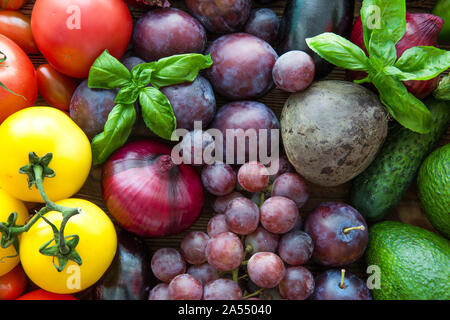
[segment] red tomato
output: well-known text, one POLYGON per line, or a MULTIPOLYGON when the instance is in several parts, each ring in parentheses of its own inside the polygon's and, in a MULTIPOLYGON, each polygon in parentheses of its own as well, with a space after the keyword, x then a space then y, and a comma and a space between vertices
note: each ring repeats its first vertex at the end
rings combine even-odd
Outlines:
POLYGON ((18 300, 78 300, 72 296, 73 295, 63 294, 57 294, 46 291, 42 289, 38 289, 38 290, 33 291, 26 294, 17 299, 18 300))
POLYGON ((70 106, 70 102, 73 94, 77 87, 77 83, 72 78, 60 73, 49 64, 46 64, 39 66, 37 70, 38 90, 42 97, 52 106, 64 111, 68 111, 70 106))
POLYGON ((21 265, 17 265, 15 268, 8 273, 0 277, 0 300, 12 300, 17 299, 21 295, 22 295, 26 287, 27 283, 27 279, 21 265))
POLYGON ((0 60, 6 56, 6 60, 0 63, 0 83, 1 83, 16 94, 14 94, 5 89, 0 86, 0 124, 10 115, 21 109, 34 105, 37 97, 37 84, 36 73, 32 63, 24 51, 18 45, 8 38, 0 34, 0 60))
POLYGON ((15 42, 27 53, 38 53, 39 51, 34 41, 33 36, 31 30, 31 22, 30 18, 21 13, 17 11, 0 11, 0 33, 6 36, 15 42))
POLYGON ((106 49, 116 58, 121 59, 127 48, 132 33, 132 18, 127 6, 122 0, 97 0, 93 1, 81 0, 37 0, 34 6, 32 14, 32 30, 34 38, 40 50, 49 63, 60 72, 75 78, 87 78, 91 65, 100 54, 106 49))
POLYGON ((0 8, 5 9, 16 10, 20 8, 25 4, 27 0, 0 0, 0 8))

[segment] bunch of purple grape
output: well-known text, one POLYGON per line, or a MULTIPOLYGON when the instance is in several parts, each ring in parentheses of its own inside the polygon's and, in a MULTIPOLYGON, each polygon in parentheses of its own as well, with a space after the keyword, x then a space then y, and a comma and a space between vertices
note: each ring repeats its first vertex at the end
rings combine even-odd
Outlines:
POLYGON ((247 162, 237 170, 225 163, 215 163, 204 167, 202 171, 202 181, 206 190, 217 196, 212 205, 215 214, 208 223, 207 232, 192 231, 182 240, 180 252, 172 248, 159 249, 152 258, 151 265, 154 275, 163 282, 152 289, 149 300, 201 300, 282 299, 296 300, 313 299, 371 299, 371 294, 364 281, 344 269, 331 269, 315 277, 304 265, 312 258, 315 263, 329 267, 343 266, 353 263, 362 256, 368 241, 367 225, 362 217, 354 208, 342 203, 323 203, 307 216, 304 228, 299 210, 308 200, 307 184, 293 169, 284 157, 279 157, 279 172, 270 176, 267 166, 255 161, 247 162))

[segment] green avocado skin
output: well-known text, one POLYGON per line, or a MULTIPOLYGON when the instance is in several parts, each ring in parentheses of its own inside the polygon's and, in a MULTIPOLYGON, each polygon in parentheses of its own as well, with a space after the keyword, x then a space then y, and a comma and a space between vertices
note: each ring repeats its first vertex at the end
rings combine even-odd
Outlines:
POLYGON ((418 187, 418 195, 427 217, 435 228, 448 239, 450 239, 450 143, 432 152, 420 167, 417 183, 418 187))
POLYGON ((373 222, 381 220, 401 199, 412 183, 421 164, 425 158, 432 150, 441 137, 447 129, 450 118, 450 102, 444 101, 439 101, 433 98, 429 98, 425 103, 433 115, 434 126, 431 132, 427 134, 419 134, 402 127, 390 133, 379 153, 369 167, 354 180, 350 194, 350 204, 354 207, 363 215, 366 220, 373 222))
POLYGON ((367 265, 376 265, 380 268, 381 276, 380 281, 381 285, 380 289, 373 289, 372 292, 375 299, 380 300, 450 300, 450 241, 431 232, 415 226, 393 221, 386 221, 377 224, 370 228, 369 235, 369 243, 366 255, 367 265))

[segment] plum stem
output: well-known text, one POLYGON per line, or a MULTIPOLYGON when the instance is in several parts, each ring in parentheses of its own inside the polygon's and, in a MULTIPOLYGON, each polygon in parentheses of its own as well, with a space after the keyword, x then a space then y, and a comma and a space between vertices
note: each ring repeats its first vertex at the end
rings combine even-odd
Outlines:
POLYGON ((346 288, 345 287, 344 283, 345 277, 345 271, 346 273, 345 269, 341 269, 341 280, 339 286, 342 289, 346 288))
POLYGON ((364 231, 365 229, 365 228, 362 224, 361 226, 353 227, 351 227, 343 229, 343 233, 346 234, 350 232, 351 231, 355 230, 359 230, 364 231))

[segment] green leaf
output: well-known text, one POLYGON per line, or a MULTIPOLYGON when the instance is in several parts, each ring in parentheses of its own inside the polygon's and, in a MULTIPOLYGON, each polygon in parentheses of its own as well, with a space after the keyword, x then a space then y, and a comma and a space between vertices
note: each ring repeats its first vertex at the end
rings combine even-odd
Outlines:
POLYGON ((360 11, 362 21, 364 42, 369 54, 369 56, 373 54, 378 56, 383 51, 389 54, 388 59, 392 60, 392 43, 395 45, 404 35, 406 31, 406 4, 405 0, 364 0, 360 11), (374 37, 371 45, 371 38, 374 37), (379 44, 383 47, 378 47, 379 44))
POLYGON ((440 82, 437 88, 433 93, 433 94, 436 99, 443 100, 450 100, 450 76, 445 76, 440 82))
POLYGON ((311 38, 307 38, 306 42, 309 47, 321 57, 337 66, 353 70, 368 72, 370 68, 368 59, 363 50, 348 40, 340 36, 333 33, 324 33, 311 38))
POLYGON ((395 120, 396 119, 403 126, 415 132, 421 133, 423 134, 431 131, 433 123, 432 114, 422 102, 409 93, 403 83, 390 76, 379 73, 372 78, 372 81, 379 91, 380 95, 380 99, 395 120))
POLYGON ((186 82, 191 82, 195 80, 200 70, 208 68, 212 66, 213 62, 210 55, 194 54, 184 54, 180 55, 176 55, 158 60, 155 64, 155 70, 152 74, 151 81, 152 86, 157 88, 167 86, 178 84, 186 82))
POLYGON ((120 89, 115 99, 114 103, 117 104, 133 104, 137 101, 139 94, 139 92, 141 88, 136 86, 135 84, 131 83, 131 84, 125 87, 120 89))
POLYGON ((136 113, 134 105, 124 105, 120 104, 115 106, 109 115, 103 131, 94 138, 91 144, 93 153, 93 164, 96 165, 105 162, 112 153, 126 143, 136 119, 136 113))
POLYGON ((133 80, 136 86, 141 87, 145 87, 149 85, 151 81, 151 76, 156 66, 156 62, 152 62, 150 63, 145 63, 136 65, 131 71, 133 80))
POLYGON ((402 71, 402 73, 398 75, 398 79, 403 81, 416 80, 429 80, 434 78, 449 68, 450 68, 450 52, 430 46, 417 46, 406 50, 395 64, 395 67, 402 71))
POLYGON ((91 88, 112 89, 125 87, 125 86, 129 85, 132 80, 131 74, 127 68, 118 60, 116 58, 109 54, 108 50, 105 50, 95 61, 90 69, 88 81, 88 86, 91 88))
POLYGON ((139 96, 139 101, 141 106, 143 119, 147 127, 157 135, 167 140, 171 140, 171 137, 176 128, 176 119, 171 105, 167 97, 157 89, 153 87, 147 87, 142 89, 139 96))

